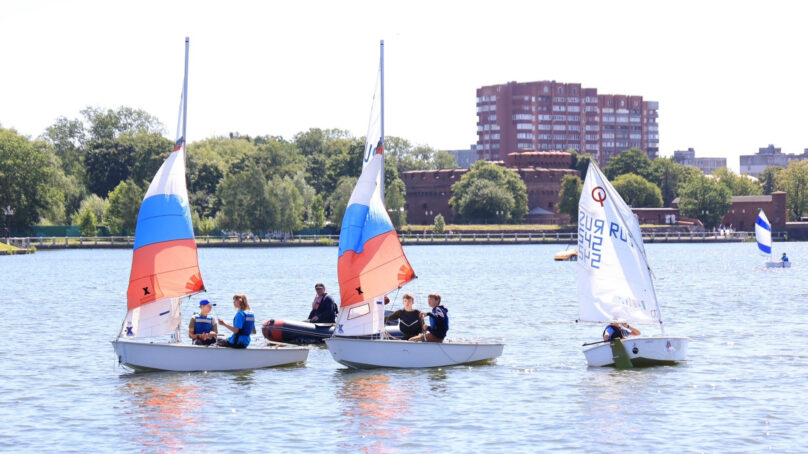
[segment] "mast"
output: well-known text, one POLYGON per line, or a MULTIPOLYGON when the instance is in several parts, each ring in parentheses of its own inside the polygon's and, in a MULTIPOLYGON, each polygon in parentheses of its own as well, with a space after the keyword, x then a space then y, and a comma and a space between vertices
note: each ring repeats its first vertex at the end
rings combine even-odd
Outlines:
MULTIPOLYGON (((381 89, 380 102, 381 112, 380 116, 381 120, 381 137, 380 139, 383 150, 384 148, 384 72, 384 42, 383 38, 380 42, 380 91, 381 89)), ((385 202, 385 188, 383 159, 384 155, 382 153, 382 171, 379 184, 380 184, 381 200, 385 202)))
POLYGON ((185 61, 184 72, 183 93, 182 100, 183 98, 182 115, 183 121, 182 126, 182 130, 183 148, 187 151, 187 137, 186 133, 187 117, 188 76, 189 43, 189 37, 185 37, 185 61))

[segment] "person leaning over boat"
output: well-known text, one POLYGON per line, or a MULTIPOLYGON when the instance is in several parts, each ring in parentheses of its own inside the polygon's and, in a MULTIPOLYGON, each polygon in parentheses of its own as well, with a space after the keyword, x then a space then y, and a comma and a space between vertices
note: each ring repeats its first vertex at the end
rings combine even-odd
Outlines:
POLYGON ((385 322, 395 320, 399 320, 399 329, 402 333, 402 338, 406 340, 418 335, 421 333, 421 326, 422 322, 421 317, 422 313, 418 310, 413 308, 414 302, 414 298, 412 294, 408 293, 403 293, 402 300, 404 308, 394 312, 385 318, 385 322))
POLYGON ((250 335, 256 333, 255 326, 255 317, 249 305, 246 295, 238 294, 233 296, 233 304, 237 311, 234 317, 233 325, 229 325, 219 318, 218 323, 225 327, 234 333, 230 338, 217 340, 217 345, 233 348, 246 348, 250 343, 250 335))
POLYGON ((337 314, 337 306, 332 297, 326 293, 324 284, 318 282, 315 286, 315 290, 317 294, 312 304, 312 309, 306 321, 320 323, 335 323, 337 314))
POLYGON ((610 341, 617 338, 626 338, 632 336, 636 336, 641 334, 641 332, 624 322, 612 322, 604 329, 603 336, 604 341, 610 341))
POLYGON ((216 304, 211 304, 207 299, 199 301, 199 313, 194 314, 190 319, 189 328, 189 336, 193 341, 193 345, 210 345, 216 342, 218 331, 216 320, 209 314, 212 307, 216 304))
POLYGON ((428 325, 424 323, 423 328, 424 332, 408 340, 413 341, 443 342, 449 328, 449 324, 448 309, 441 305, 441 296, 437 293, 428 295, 428 303, 433 311, 426 313, 421 313, 421 319, 425 316, 431 317, 428 325))

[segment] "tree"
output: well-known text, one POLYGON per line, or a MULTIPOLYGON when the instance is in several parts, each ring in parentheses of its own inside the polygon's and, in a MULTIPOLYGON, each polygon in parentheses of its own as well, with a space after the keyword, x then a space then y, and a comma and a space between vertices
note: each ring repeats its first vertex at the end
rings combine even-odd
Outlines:
POLYGON ((434 156, 435 169, 454 169, 459 167, 456 160, 455 156, 450 153, 446 151, 440 150, 434 156))
POLYGON ((341 178, 335 190, 328 196, 328 205, 330 208, 331 214, 330 219, 333 224, 341 227, 343 217, 349 200, 357 181, 357 178, 345 176, 341 178))
MULTIPOLYGON (((586 173, 587 174, 589 162, 592 160, 591 155, 587 153, 583 154, 579 154, 576 150, 572 149, 566 151, 572 155, 570 168, 578 171, 581 178, 585 178, 586 173)), ((577 215, 577 207, 576 209, 576 217, 577 215)))
POLYGON ((443 215, 439 213, 439 214, 434 217, 433 229, 433 233, 437 234, 441 234, 444 233, 445 229, 445 221, 443 215))
POLYGON ((309 220, 312 226, 317 229, 322 229, 325 225, 325 214, 323 200, 321 195, 317 193, 312 200, 310 211, 310 215, 309 220))
POLYGON ((612 157, 603 171, 609 180, 612 181, 622 174, 632 173, 638 175, 648 180, 652 179, 652 165, 651 161, 641 149, 633 148, 622 152, 612 157))
POLYGON ((109 203, 106 211, 104 215, 104 221, 110 230, 115 235, 131 235, 135 232, 137 217, 144 192, 136 183, 131 180, 126 180, 119 183, 109 194, 108 199, 109 203))
POLYGON ((687 182, 680 191, 679 211, 682 216, 690 217, 699 219, 706 228, 712 228, 718 225, 731 207, 731 193, 728 187, 701 174, 687 182))
POLYGON ((406 202, 406 187, 404 183, 400 178, 395 178, 385 191, 385 205, 388 211, 391 220, 395 228, 398 229, 402 227, 406 224, 406 211, 403 209, 406 202))
POLYGON ((274 220, 272 228, 286 232, 291 232, 296 230, 300 227, 305 208, 303 198, 291 178, 287 176, 283 178, 275 177, 270 183, 268 187, 269 197, 275 200, 274 206, 279 210, 274 215, 274 220))
POLYGON ((767 166, 758 176, 759 183, 764 194, 768 195, 776 191, 780 190, 779 186, 779 180, 781 175, 785 168, 780 166, 767 166))
POLYGON ((735 174, 727 168, 719 168, 712 175, 721 183, 728 187, 733 195, 760 195, 763 191, 760 185, 752 179, 746 174, 739 176, 735 174))
MULTIPOLYGON (((14 211, 14 228, 26 228, 34 224, 41 218, 54 211, 64 210, 64 195, 57 183, 59 172, 55 166, 58 160, 47 148, 40 146, 13 130, 0 128, 0 208, 11 207, 14 211)), ((5 223, 5 216, 1 219, 5 223)))
POLYGON ((526 185, 517 173, 513 171, 489 162, 479 161, 472 165, 470 171, 463 175, 460 181, 451 186, 453 194, 449 202, 457 215, 465 221, 477 219, 496 219, 500 221, 520 221, 528 212, 526 185))
POLYGON ((235 174, 231 174, 224 177, 217 188, 216 196, 221 201, 221 209, 217 218, 217 225, 222 229, 238 232, 257 232, 270 230, 276 223, 276 216, 279 210, 276 199, 271 197, 267 185, 266 178, 257 166, 252 166, 246 170, 235 174))
POLYGON ((97 194, 90 194, 82 200, 77 211, 71 216, 72 225, 79 225, 80 216, 82 212, 88 209, 92 211, 95 217, 96 221, 102 220, 109 204, 108 200, 100 198, 97 194))
POLYGON ((83 123, 79 119, 69 120, 65 117, 59 117, 55 123, 47 128, 42 137, 53 145, 56 154, 63 164, 63 168, 66 175, 82 177, 83 173, 82 161, 86 136, 83 123))
POLYGON ((784 171, 781 173, 779 186, 787 193, 786 204, 788 209, 789 219, 797 221, 805 214, 806 208, 808 208, 808 161, 795 161, 790 162, 784 171))
POLYGON ((572 175, 564 175, 561 184, 561 190, 559 194, 558 212, 570 215, 571 223, 577 223, 578 217, 578 208, 580 196, 582 189, 582 180, 578 176, 572 175))
POLYGON ((135 148, 133 144, 114 139, 102 139, 88 143, 88 148, 86 152, 84 161, 86 176, 87 186, 90 191, 100 196, 105 196, 121 182, 130 178, 131 171, 135 160, 135 148))
POLYGON ((115 139, 122 133, 129 131, 135 132, 156 133, 160 134, 165 131, 163 125, 153 116, 142 110, 121 106, 117 110, 107 109, 105 110, 98 107, 88 107, 81 111, 88 125, 87 131, 91 140, 115 139))
POLYGON ((97 219, 94 213, 93 209, 88 206, 78 214, 78 224, 81 235, 86 237, 95 236, 97 231, 97 219))
POLYGON ((663 206, 669 206, 672 202, 679 194, 679 190, 688 179, 695 175, 702 175, 701 171, 697 168, 684 166, 669 158, 657 158, 651 162, 651 177, 647 179, 658 186, 661 192, 663 206))
POLYGON ((627 173, 619 176, 611 182, 612 184, 627 204, 634 207, 662 207, 662 196, 659 187, 642 177, 631 173, 627 173))

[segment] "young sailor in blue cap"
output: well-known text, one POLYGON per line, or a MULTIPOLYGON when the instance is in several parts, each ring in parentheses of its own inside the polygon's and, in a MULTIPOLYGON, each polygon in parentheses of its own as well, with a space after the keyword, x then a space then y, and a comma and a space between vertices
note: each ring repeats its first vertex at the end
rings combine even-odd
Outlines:
POLYGON ((209 315, 212 308, 215 304, 210 303, 208 300, 204 299, 199 302, 199 313, 196 313, 191 317, 189 325, 189 336, 193 341, 193 345, 210 345, 216 342, 218 330, 216 321, 213 317, 209 315))

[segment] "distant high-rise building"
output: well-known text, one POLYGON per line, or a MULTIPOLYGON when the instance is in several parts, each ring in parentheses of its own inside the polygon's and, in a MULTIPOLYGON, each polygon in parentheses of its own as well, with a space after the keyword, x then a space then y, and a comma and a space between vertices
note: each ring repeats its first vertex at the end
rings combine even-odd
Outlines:
POLYGON ((808 149, 804 150, 802 154, 785 154, 781 152, 781 148, 776 148, 771 143, 768 147, 760 148, 757 154, 751 155, 740 155, 740 172, 756 177, 768 166, 779 166, 786 167, 791 160, 803 160, 808 159, 808 149))
POLYGON ((659 139, 657 119, 658 102, 643 100, 642 96, 608 95, 599 95, 596 88, 582 88, 580 84, 543 81, 523 83, 511 82, 506 84, 487 86, 477 89, 478 140, 476 148, 480 159, 491 161, 503 161, 508 168, 514 165, 508 160, 511 153, 523 151, 561 151, 572 149, 593 155, 603 166, 614 155, 631 148, 641 148, 652 160, 657 156, 659 139))
POLYGON ((478 160, 478 155, 475 148, 475 145, 471 145, 470 149, 458 150, 447 150, 445 151, 454 156, 456 162, 460 168, 470 168, 471 164, 472 164, 478 160))
POLYGON ((680 150, 674 151, 673 160, 682 165, 687 166, 696 167, 700 169, 704 174, 709 175, 721 168, 727 167, 727 162, 726 158, 700 157, 695 157, 695 151, 692 147, 685 150, 680 150))

